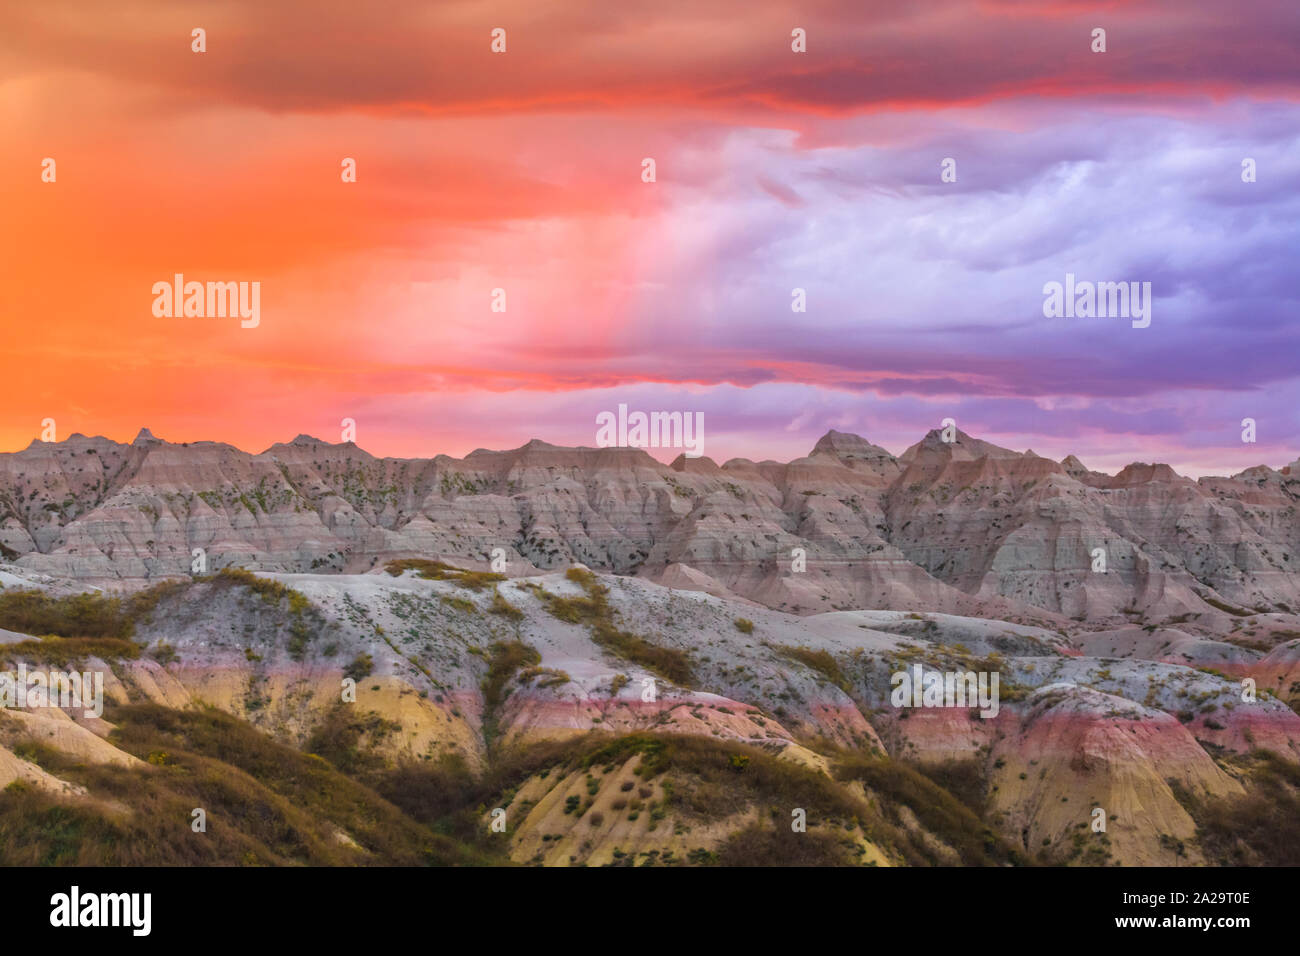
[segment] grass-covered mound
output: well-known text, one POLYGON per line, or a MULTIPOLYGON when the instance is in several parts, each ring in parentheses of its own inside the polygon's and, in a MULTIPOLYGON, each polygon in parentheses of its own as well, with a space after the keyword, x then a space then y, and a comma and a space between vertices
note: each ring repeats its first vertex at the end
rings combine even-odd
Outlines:
POLYGON ((240 720, 215 710, 178 711, 151 704, 114 708, 109 718, 117 724, 111 742, 147 763, 140 768, 88 764, 37 744, 26 744, 23 755, 55 775, 86 788, 88 797, 55 797, 18 782, 0 792, 0 865, 424 865, 502 862, 418 823, 364 784, 340 772, 327 761, 273 741, 240 720), (192 832, 192 811, 198 807, 206 812, 206 833, 192 832))
POLYGON ((1256 750, 1247 755, 1233 758, 1247 788, 1246 795, 1220 798, 1195 798, 1174 780, 1169 781, 1180 801, 1196 821, 1201 849, 1210 864, 1234 866, 1300 866, 1300 765, 1270 751, 1256 750))
POLYGON ((506 580, 506 576, 501 573, 466 570, 435 560, 413 558, 391 560, 386 563, 385 570, 395 578, 408 570, 416 571, 419 577, 430 580, 446 581, 476 592, 480 591, 492 584, 506 580))

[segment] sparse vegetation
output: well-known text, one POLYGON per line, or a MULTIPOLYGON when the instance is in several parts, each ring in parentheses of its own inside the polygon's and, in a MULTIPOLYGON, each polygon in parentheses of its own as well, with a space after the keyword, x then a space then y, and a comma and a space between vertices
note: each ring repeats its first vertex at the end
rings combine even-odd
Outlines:
POLYGON ((562 670, 537 666, 526 668, 519 675, 519 682, 529 685, 535 681, 538 688, 545 689, 557 687, 569 683, 572 679, 568 673, 562 670))
POLYGON ((344 676, 359 681, 373 673, 374 663, 371 654, 362 652, 358 654, 344 669, 344 676))
POLYGON ((1257 750, 1237 761, 1246 775, 1247 793, 1242 796, 1217 798, 1194 797, 1174 779, 1169 784, 1197 824, 1200 846, 1210 862, 1228 866, 1300 866, 1300 765, 1269 751, 1257 750))
POLYGON ((520 641, 497 642, 492 645, 488 671, 482 686, 484 697, 485 709, 489 712, 495 711, 504 698, 505 687, 512 677, 522 668, 539 665, 541 661, 541 656, 536 649, 520 641))
POLYGON ((243 587, 257 595, 267 604, 278 609, 287 615, 286 623, 289 633, 287 646, 290 657, 297 662, 305 658, 307 646, 324 624, 324 617, 304 594, 277 581, 259 576, 242 568, 223 568, 214 576, 197 580, 209 582, 218 587, 243 587))
POLYGON ((138 658, 143 648, 130 640, 111 638, 67 638, 51 636, 39 639, 23 641, 0 646, 0 659, 23 660, 56 667, 63 668, 94 658, 107 662, 138 658))
MULTIPOLYGON (((883 758, 850 758, 840 765, 837 775, 842 781, 857 780, 884 799, 899 823, 897 807, 906 806, 922 825, 955 851, 963 865, 974 866, 1001 865, 1024 862, 1022 854, 984 822, 978 814, 937 783, 918 771, 898 761, 883 758)), ((904 827, 901 832, 907 833, 905 849, 910 862, 940 864, 944 861, 927 841, 918 838, 904 827)))
POLYGON ((43 747, 39 751, 41 766, 88 789, 96 801, 56 797, 26 785, 12 785, 0 792, 0 865, 163 866, 245 865, 476 864, 490 861, 489 855, 416 822, 367 787, 337 771, 329 762, 274 742, 236 718, 212 709, 177 711, 149 704, 113 709, 113 743, 146 761, 146 767, 130 768, 91 764, 43 747), (210 826, 203 840, 175 838, 178 831, 187 833, 193 807, 205 807, 210 820, 234 821, 236 825, 210 826), (124 804, 135 811, 127 815, 108 809, 108 803, 124 804), (337 833, 345 833, 356 847, 339 842, 337 833))
POLYGON ((819 673, 837 687, 847 692, 850 686, 836 659, 828 651, 798 646, 781 646, 776 649, 786 656, 801 663, 819 673))
POLYGON ((1224 603, 1214 598, 1203 596, 1202 600, 1209 605, 1228 614, 1238 617, 1248 617, 1253 616, 1256 612, 1246 609, 1235 607, 1224 603))
POLYGON ((492 584, 506 580, 505 575, 499 573, 467 570, 434 560, 412 558, 387 561, 384 569, 391 575, 396 577, 408 570, 416 571, 419 577, 430 580, 446 581, 475 592, 480 591, 492 584))
POLYGON ((381 718, 376 714, 358 715, 355 708, 340 702, 328 711, 324 718, 313 730, 304 747, 307 753, 321 756, 346 774, 357 776, 384 766, 385 760, 378 750, 386 740, 402 729, 399 724, 381 718))
POLYGON ((766 825, 753 825, 731 835, 718 850, 699 861, 709 865, 732 866, 757 866, 818 867, 844 866, 856 863, 855 842, 833 832, 794 832, 788 824, 774 822, 766 825))
POLYGON ((693 674, 690 658, 685 652, 653 643, 641 636, 621 629, 614 624, 614 612, 608 603, 608 589, 587 569, 570 567, 565 577, 583 587, 584 595, 576 597, 562 597, 537 589, 549 613, 560 620, 586 626, 596 644, 627 660, 637 663, 676 684, 686 686, 692 682, 693 674))
POLYGON ((473 601, 464 598, 448 596, 443 596, 440 602, 453 609, 462 613, 476 613, 477 608, 473 601))
POLYGON ((494 590, 491 604, 488 609, 489 613, 501 616, 513 621, 521 620, 525 617, 524 612, 510 603, 498 590, 494 590))
POLYGON ((105 639, 128 641, 134 636, 137 625, 148 620, 151 613, 163 598, 189 587, 188 581, 162 583, 126 597, 122 597, 93 592, 56 596, 34 589, 0 589, 0 628, 33 635, 80 639, 105 639))
POLYGON ((156 646, 151 649, 149 653, 160 665, 165 666, 180 659, 179 655, 172 644, 165 642, 159 642, 156 646))

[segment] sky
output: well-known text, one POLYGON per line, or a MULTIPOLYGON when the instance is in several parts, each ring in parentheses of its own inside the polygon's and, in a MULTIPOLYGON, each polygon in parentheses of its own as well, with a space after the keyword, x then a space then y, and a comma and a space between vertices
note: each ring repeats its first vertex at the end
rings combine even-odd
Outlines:
POLYGON ((596 415, 618 409, 703 413, 706 456, 787 459, 804 455, 827 429, 856 432, 897 454, 948 418, 974 437, 1111 472, 1132 461, 1162 461, 1193 477, 1300 458, 1300 5, 1292 1, 873 0, 361 3, 249 0, 81 2, 20 0, 0 6, 0 378, 0 451, 26 447, 52 418, 59 440, 77 432, 129 442, 142 426, 171 441, 221 440, 255 452, 304 432, 334 442, 351 418, 359 445, 376 455, 427 456, 525 444, 596 445, 596 415), (1045 317, 1045 283, 1079 281, 1151 283, 1151 325, 1136 329, 1126 317, 1045 317), (155 316, 155 282, 260 282, 260 318, 155 316), (343 182, 343 159, 356 160, 356 182, 343 182), (1241 441, 1245 418, 1255 420, 1256 443, 1241 441), (493 29, 505 30, 505 53, 492 52, 493 29), (1093 29, 1105 29, 1106 52, 1093 52, 1093 29), (805 30, 806 53, 792 50, 794 28, 805 30), (793 289, 804 289, 806 312, 792 311, 793 289), (205 30, 205 52, 192 50, 194 28, 205 30))

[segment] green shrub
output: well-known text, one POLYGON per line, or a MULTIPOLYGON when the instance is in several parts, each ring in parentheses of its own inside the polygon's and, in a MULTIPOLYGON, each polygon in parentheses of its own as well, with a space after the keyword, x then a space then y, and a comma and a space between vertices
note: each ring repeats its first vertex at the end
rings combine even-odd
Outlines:
POLYGON ((781 646, 776 649, 784 655, 805 665, 821 674, 833 684, 846 692, 850 689, 850 685, 834 656, 825 650, 796 646, 781 646))
POLYGON ((107 662, 138 658, 142 649, 140 645, 129 640, 110 638, 67 638, 51 636, 39 639, 22 641, 7 645, 0 645, 0 659, 23 660, 62 668, 84 661, 89 658, 96 658, 107 662))
POLYGON ((778 823, 774 826, 753 825, 731 835, 715 853, 699 857, 698 862, 708 865, 746 867, 769 866, 796 867, 830 867, 850 865, 857 862, 852 849, 854 842, 830 833, 794 832, 788 824, 778 823))
POLYGON ((373 673, 374 663, 371 654, 362 652, 356 655, 352 661, 345 667, 343 672, 346 677, 359 681, 373 673))
POLYGON ((517 621, 525 617, 524 612, 508 602, 498 591, 494 589, 492 601, 488 609, 489 613, 517 621))
POLYGON ((181 659, 174 646, 169 643, 161 642, 148 652, 156 661, 164 667, 169 664, 181 659))
POLYGON ((492 645, 488 671, 483 683, 482 689, 484 696, 485 708, 489 711, 494 711, 504 699, 504 688, 516 672, 525 667, 540 665, 541 655, 537 650, 520 641, 497 642, 492 645))
POLYGON ((491 584, 507 580, 504 574, 492 572, 474 571, 458 568, 440 561, 414 558, 387 561, 385 569, 391 576, 399 576, 407 570, 416 570, 419 577, 430 580, 447 581, 461 587, 477 592, 491 584))
POLYGON ((356 715, 355 708, 339 703, 328 712, 312 731, 304 748, 305 752, 320 756, 343 772, 353 776, 366 774, 383 766, 385 761, 378 751, 383 742, 401 729, 400 724, 385 720, 372 713, 364 716, 356 715))
POLYGON ((519 674, 520 683, 528 684, 537 679, 537 688, 547 689, 567 684, 572 680, 569 674, 562 670, 538 666, 534 666, 526 669, 519 674))
POLYGON ((121 597, 95 592, 56 596, 34 589, 6 589, 0 592, 0 628, 33 635, 48 635, 67 638, 106 638, 126 641, 134 636, 136 625, 144 621, 162 599, 188 587, 190 582, 164 582, 153 587, 126 597, 121 597))

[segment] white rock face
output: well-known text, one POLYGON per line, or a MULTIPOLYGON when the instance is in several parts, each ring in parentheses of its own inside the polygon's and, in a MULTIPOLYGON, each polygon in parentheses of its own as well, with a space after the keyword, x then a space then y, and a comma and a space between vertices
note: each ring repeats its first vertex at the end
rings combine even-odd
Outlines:
POLYGON ((193 549, 202 549, 209 570, 231 565, 280 572, 364 572, 395 556, 436 556, 483 568, 500 548, 510 577, 582 563, 594 569, 733 595, 799 615, 862 607, 933 611, 1059 625, 1070 619, 1119 626, 1126 622, 1174 623, 1192 633, 1222 633, 1254 611, 1291 615, 1300 609, 1300 473, 1258 466, 1231 478, 1185 479, 1163 465, 1133 464, 1114 477, 1090 471, 1072 455, 1061 463, 1001 448, 958 432, 950 444, 935 430, 898 457, 854 435, 829 431, 806 457, 788 463, 680 458, 667 467, 635 448, 560 448, 536 440, 511 451, 476 451, 462 459, 377 459, 351 444, 330 445, 305 435, 252 455, 221 443, 170 444, 144 431, 129 445, 79 435, 0 456, 0 555, 23 570, 103 585, 190 573, 193 549))
MULTIPOLYGON (((269 575, 297 596, 251 587, 247 575, 217 575, 198 582, 168 585, 134 633, 147 652, 134 659, 86 662, 85 669, 104 671, 106 700, 186 708, 202 702, 232 714, 280 740, 301 747, 340 700, 343 677, 356 673, 355 702, 361 713, 401 729, 374 742, 388 758, 420 760, 457 756, 476 769, 488 765, 493 749, 599 734, 654 733, 687 734, 740 743, 824 769, 823 744, 925 763, 972 760, 994 786, 990 823, 1027 852, 1073 846, 1076 832, 1088 834, 1086 862, 1172 863, 1162 834, 1187 842, 1189 859, 1197 861, 1193 824, 1168 781, 1199 797, 1237 797, 1242 789, 1211 757, 1264 747, 1292 761, 1300 756, 1300 717, 1274 695, 1245 704, 1237 677, 1195 670, 1179 659, 1220 649, 1174 629, 1096 631, 1069 638, 1053 630, 998 620, 904 611, 835 611, 801 617, 697 589, 679 590, 629 576, 598 575, 615 626, 689 659, 691 674, 683 681, 670 680, 598 641, 590 627, 553 613, 554 598, 581 598, 587 586, 557 571, 474 588, 403 573, 269 575), (999 675, 998 711, 985 720, 977 707, 900 705, 892 699, 894 673, 917 666, 944 672, 990 672, 999 675), (536 665, 513 670, 493 704, 485 689, 494 647, 519 640, 536 652, 536 665), (1112 819, 1105 845, 1085 830, 1097 805, 1112 819), (499 614, 498 599, 514 610, 499 614)), ((32 738, 89 762, 132 765, 132 759, 113 747, 107 720, 81 720, 47 709, 0 713, 0 784, 16 780, 63 793, 72 786, 21 756, 32 738)), ((1263 689, 1288 687, 1297 662, 1292 640, 1265 657, 1254 651, 1237 662, 1263 689)), ((0 632, 0 663, 13 660, 22 634, 0 632)), ((56 595, 70 591, 68 583, 46 580, 39 587, 56 595)), ((678 571, 682 584, 708 585, 695 574, 678 571)), ((5 588, 38 582, 13 575, 5 588)))

